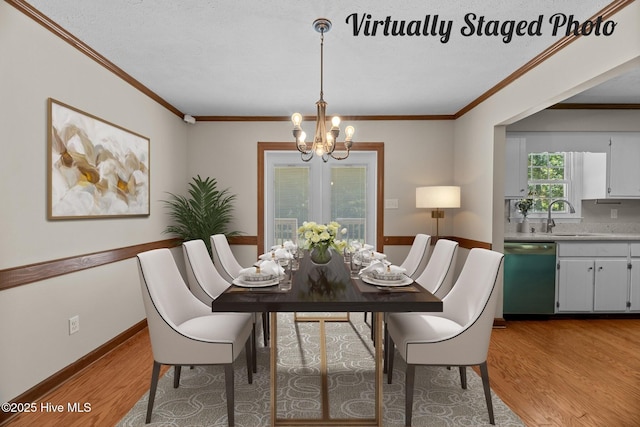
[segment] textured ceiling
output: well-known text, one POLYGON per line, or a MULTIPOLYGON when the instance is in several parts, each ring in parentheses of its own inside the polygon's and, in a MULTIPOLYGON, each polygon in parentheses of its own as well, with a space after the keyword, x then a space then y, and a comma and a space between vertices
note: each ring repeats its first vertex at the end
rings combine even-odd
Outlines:
MULTIPOLYGON (((610 0, 447 0, 391 2, 387 0, 324 1, 262 0, 227 1, 215 0, 29 0, 30 4, 183 113, 199 116, 284 116, 296 111, 314 115, 320 89, 320 36, 312 27, 312 22, 321 16, 332 20, 333 28, 325 35, 324 94, 329 114, 358 115, 448 115, 456 113, 558 40, 561 36, 552 37, 551 15, 560 12, 582 22, 604 8, 610 0), (514 36, 508 44, 499 36, 478 35, 478 20, 482 15, 486 21, 526 20, 533 24, 540 18, 540 35, 514 36), (422 30, 428 17, 427 36, 385 36, 383 26, 375 36, 363 34, 368 21, 384 20, 388 18, 422 30), (465 36, 461 33, 469 14, 475 14, 473 35, 465 36), (360 20, 368 15, 357 36, 354 15, 360 20), (440 25, 451 23, 451 29, 438 34, 440 25)), ((638 102, 638 97, 626 90, 616 95, 614 87, 577 96, 572 102, 596 102, 604 96, 611 102, 638 102)), ((638 73, 628 78, 638 83, 638 73)))

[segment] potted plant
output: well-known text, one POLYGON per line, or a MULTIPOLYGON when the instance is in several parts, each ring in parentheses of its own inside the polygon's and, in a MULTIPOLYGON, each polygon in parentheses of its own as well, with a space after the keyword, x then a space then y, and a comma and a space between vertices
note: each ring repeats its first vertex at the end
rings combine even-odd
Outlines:
POLYGON ((528 212, 533 206, 533 199, 528 198, 518 200, 515 204, 515 207, 520 211, 523 216, 523 218, 520 224, 518 224, 518 231, 526 233, 530 232, 528 217, 527 218, 528 212))
POLYGON ((202 239, 211 255, 211 245, 210 236, 216 234, 224 234, 228 236, 238 235, 240 232, 227 230, 232 218, 233 205, 236 195, 230 194, 228 189, 218 190, 216 179, 208 177, 203 180, 198 174, 189 184, 188 197, 168 193, 171 199, 163 201, 169 212, 174 224, 167 226, 164 232, 174 234, 184 241, 202 239))

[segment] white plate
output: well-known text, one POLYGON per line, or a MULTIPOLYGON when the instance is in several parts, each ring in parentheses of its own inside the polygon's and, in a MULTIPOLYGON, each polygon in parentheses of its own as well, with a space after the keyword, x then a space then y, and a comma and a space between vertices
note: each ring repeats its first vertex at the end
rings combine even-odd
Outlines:
POLYGON ((240 287, 252 288, 265 287, 273 286, 279 284, 279 278, 275 277, 277 278, 266 281, 260 282, 262 281, 255 282, 257 281, 247 282, 243 281, 241 278, 237 278, 232 281, 233 284, 240 287))
POLYGON ((390 287, 394 287, 407 286, 412 284, 415 281, 406 275, 402 280, 398 281, 384 281, 375 279, 368 275, 364 274, 360 276, 364 282, 375 286, 390 287))

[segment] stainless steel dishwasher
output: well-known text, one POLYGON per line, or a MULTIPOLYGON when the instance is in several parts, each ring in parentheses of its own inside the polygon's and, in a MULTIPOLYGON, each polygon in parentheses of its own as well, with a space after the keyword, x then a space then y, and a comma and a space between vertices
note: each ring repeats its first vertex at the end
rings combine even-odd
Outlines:
POLYGON ((504 290, 503 313, 507 315, 549 315, 554 313, 556 266, 556 244, 549 242, 504 242, 504 249, 505 258, 504 265, 504 290))

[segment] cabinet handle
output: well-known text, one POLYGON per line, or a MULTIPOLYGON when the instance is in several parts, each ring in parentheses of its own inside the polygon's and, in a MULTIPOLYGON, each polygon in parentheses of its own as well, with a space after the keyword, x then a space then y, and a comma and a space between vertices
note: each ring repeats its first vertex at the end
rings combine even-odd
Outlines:
POLYGON ((588 267, 588 271, 592 271, 593 269, 593 267, 588 267))
POLYGON ((603 269, 602 265, 601 267, 600 265, 598 268, 598 271, 602 271, 603 269))

